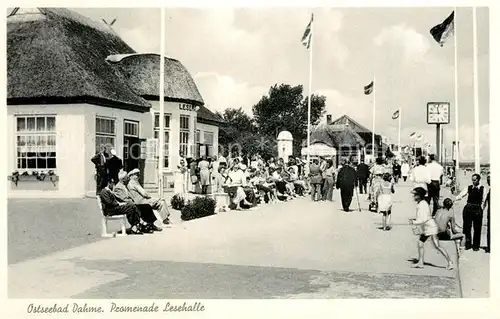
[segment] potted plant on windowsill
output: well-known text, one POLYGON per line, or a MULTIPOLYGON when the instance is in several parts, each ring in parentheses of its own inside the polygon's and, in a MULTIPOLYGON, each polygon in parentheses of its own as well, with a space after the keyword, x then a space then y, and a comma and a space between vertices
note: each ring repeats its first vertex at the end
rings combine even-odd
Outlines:
POLYGON ((43 171, 24 171, 22 174, 17 171, 13 172, 8 178, 10 180, 17 186, 20 181, 31 181, 29 182, 38 181, 47 181, 51 182, 55 187, 58 180, 58 177, 52 169, 47 172, 43 171))

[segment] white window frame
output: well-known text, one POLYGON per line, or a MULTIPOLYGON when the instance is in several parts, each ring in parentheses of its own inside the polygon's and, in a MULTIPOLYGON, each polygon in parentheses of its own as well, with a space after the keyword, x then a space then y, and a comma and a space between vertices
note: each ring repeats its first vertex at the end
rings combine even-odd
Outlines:
POLYGON ((179 152, 183 152, 184 156, 188 156, 189 152, 190 139, 190 135, 191 123, 190 125, 191 116, 183 114, 181 114, 179 118, 179 152), (182 126, 183 119, 185 119, 187 123, 187 128, 183 127, 182 126), (183 136, 185 137, 184 140, 186 141, 183 141, 183 136))
POLYGON ((16 156, 16 169, 22 171, 42 171, 46 172, 50 170, 56 171, 57 167, 57 154, 56 150, 57 140, 57 131, 56 127, 57 117, 55 114, 26 115, 15 115, 15 134, 16 156), (28 131, 28 118, 34 118, 34 130, 28 131), (48 130, 48 118, 54 118, 53 130, 48 130), (19 130, 18 120, 24 117, 24 130, 19 130), (44 130, 38 130, 39 123, 38 119, 44 119, 44 130), (38 159, 45 159, 45 167, 39 167, 38 163, 38 159), (54 167, 48 167, 48 163, 49 159, 54 159, 54 167), (35 165, 31 167, 27 167, 31 160, 34 160, 35 165), (28 153, 35 153, 35 156, 28 157, 28 153), (49 140, 53 141, 53 145, 49 145, 49 140), (33 145, 28 145, 30 140, 33 145), (24 169, 22 162, 25 161, 24 169), (24 140, 21 146, 20 141, 24 140), (40 155, 45 154, 45 156, 40 155))
MULTIPOLYGON (((167 136, 165 136, 165 144, 164 151, 165 149, 164 158, 164 169, 168 169, 171 162, 170 159, 170 149, 171 131, 172 113, 164 113, 164 117, 168 117, 168 121, 164 119, 164 131, 163 129, 164 134, 167 133, 167 136)), ((158 140, 157 146, 159 147, 159 132, 160 134, 159 120, 160 112, 154 111, 152 116, 153 120, 153 137, 158 140), (158 116, 158 126, 156 126, 156 116, 158 116)), ((159 159, 159 149, 157 149, 155 154, 155 160, 159 159)))
POLYGON ((139 138, 140 128, 140 122, 138 121, 129 120, 125 119, 124 122, 124 136, 132 137, 136 137, 139 138), (131 133, 127 133, 127 124, 131 125, 136 127, 136 134, 131 133))
POLYGON ((102 146, 103 145, 108 144, 108 143, 112 145, 112 147, 116 147, 116 142, 117 123, 116 118, 98 115, 97 116, 96 114, 94 123, 95 141, 95 147, 97 152, 99 152, 102 146), (97 120, 112 121, 113 123, 114 132, 113 133, 107 132, 98 132, 97 129, 97 120), (107 142, 99 144, 98 143, 98 138, 110 139, 113 141, 111 142, 107 142))

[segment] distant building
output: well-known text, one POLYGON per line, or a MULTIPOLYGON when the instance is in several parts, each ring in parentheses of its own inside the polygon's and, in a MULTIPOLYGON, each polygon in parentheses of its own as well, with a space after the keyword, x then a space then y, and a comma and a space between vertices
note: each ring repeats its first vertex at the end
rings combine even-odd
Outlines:
POLYGON ((89 160, 104 144, 109 143, 114 146, 119 157, 123 159, 127 171, 139 167, 145 172, 144 182, 147 187, 157 187, 157 149, 151 149, 157 142, 159 134, 165 134, 165 171, 168 189, 173 190, 180 188, 177 170, 180 152, 190 157, 202 154, 216 155, 218 147, 218 126, 222 120, 204 106, 204 102, 193 79, 180 61, 165 57, 165 128, 159 128, 159 94, 160 56, 156 54, 139 54, 129 46, 106 24, 94 21, 67 9, 57 8, 16 9, 7 17, 7 124, 8 140, 7 155, 9 172, 28 173, 54 171, 59 178, 56 184, 36 182, 9 183, 8 194, 13 197, 79 197, 95 194, 94 166, 89 160), (153 156, 146 159, 146 152, 153 156))

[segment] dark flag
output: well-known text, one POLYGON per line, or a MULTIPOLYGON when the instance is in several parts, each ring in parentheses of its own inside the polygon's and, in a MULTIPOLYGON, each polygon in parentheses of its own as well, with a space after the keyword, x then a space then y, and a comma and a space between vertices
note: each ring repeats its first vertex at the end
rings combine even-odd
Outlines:
POLYGON ((311 14, 311 19, 308 25, 307 26, 305 31, 301 40, 302 44, 308 49, 309 49, 311 44, 312 38, 312 28, 313 18, 313 14, 311 14))
POLYGON ((374 85, 374 84, 373 80, 371 83, 365 86, 364 87, 364 94, 366 95, 370 95, 372 93, 374 85))
POLYGON ((442 23, 435 26, 430 30, 431 35, 432 35, 436 42, 440 44, 440 46, 443 46, 446 41, 453 35, 454 31, 454 10, 442 23))

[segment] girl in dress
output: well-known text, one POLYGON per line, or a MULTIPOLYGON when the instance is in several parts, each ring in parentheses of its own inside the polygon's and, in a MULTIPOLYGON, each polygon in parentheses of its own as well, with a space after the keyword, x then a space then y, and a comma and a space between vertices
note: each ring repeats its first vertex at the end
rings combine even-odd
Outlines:
POLYGON ((383 181, 379 185, 377 204, 378 212, 382 214, 383 230, 387 231, 391 229, 390 223, 391 219, 392 201, 392 194, 395 194, 394 184, 392 181, 391 174, 386 172, 383 176, 383 181))

